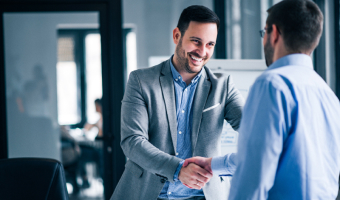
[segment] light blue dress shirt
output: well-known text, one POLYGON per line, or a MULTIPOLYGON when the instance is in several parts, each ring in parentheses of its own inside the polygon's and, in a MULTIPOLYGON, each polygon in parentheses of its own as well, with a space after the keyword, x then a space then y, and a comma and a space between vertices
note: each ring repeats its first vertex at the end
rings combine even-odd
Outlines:
MULTIPOLYGON (((191 82, 188 86, 183 80, 181 76, 174 67, 172 63, 172 56, 170 62, 171 69, 175 90, 176 105, 177 127, 177 143, 176 150, 177 148, 176 156, 180 158, 184 159, 192 157, 191 133, 192 127, 192 107, 195 91, 199 80, 201 76, 202 72, 199 72, 191 82)), ((166 198, 170 199, 183 198, 194 196, 204 196, 203 190, 190 189, 181 183, 178 179, 178 175, 181 168, 184 162, 183 160, 178 167, 174 176, 174 183, 166 182, 159 196, 161 198, 166 198)))
MULTIPOLYGON (((244 108, 239 132, 238 151, 236 156, 237 166, 231 185, 229 200, 256 199, 290 200, 317 199, 335 199, 339 188, 338 183, 340 167, 340 104, 338 99, 320 76, 314 71, 311 58, 303 54, 291 54, 277 60, 257 79, 251 89, 244 108)), ((229 159, 227 157, 214 158, 212 164, 216 170, 223 168, 227 172, 227 167, 222 165, 229 159)))

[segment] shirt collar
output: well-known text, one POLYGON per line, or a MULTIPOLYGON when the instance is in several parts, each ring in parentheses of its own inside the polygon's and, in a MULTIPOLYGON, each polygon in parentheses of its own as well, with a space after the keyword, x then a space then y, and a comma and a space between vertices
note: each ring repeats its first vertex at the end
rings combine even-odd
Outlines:
POLYGON ((290 54, 280 58, 273 63, 268 67, 268 70, 274 69, 285 66, 289 65, 304 66, 313 69, 313 63, 311 57, 305 54, 290 54))
MULTIPOLYGON (((183 81, 181 75, 179 73, 175 68, 172 62, 173 54, 170 59, 170 64, 171 68, 172 76, 175 81, 181 81, 179 80, 183 81)), ((202 72, 203 66, 201 70, 192 80, 191 83, 196 83, 198 81, 202 74, 202 72)))

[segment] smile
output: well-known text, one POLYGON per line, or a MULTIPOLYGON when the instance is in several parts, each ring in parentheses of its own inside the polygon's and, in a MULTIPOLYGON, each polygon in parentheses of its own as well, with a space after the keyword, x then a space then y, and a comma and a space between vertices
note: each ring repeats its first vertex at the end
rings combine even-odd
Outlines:
POLYGON ((192 55, 190 55, 191 58, 196 61, 200 62, 204 59, 203 58, 199 58, 195 57, 192 55))

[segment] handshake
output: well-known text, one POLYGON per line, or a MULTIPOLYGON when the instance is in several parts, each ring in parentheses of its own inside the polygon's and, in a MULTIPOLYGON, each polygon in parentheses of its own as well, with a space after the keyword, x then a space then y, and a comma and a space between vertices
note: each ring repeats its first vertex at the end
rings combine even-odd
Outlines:
POLYGON ((181 169, 178 177, 181 182, 186 186, 189 188, 194 189, 200 189, 205 186, 206 183, 212 178, 213 174, 211 167, 211 162, 212 158, 197 157, 193 157, 185 160, 181 169))

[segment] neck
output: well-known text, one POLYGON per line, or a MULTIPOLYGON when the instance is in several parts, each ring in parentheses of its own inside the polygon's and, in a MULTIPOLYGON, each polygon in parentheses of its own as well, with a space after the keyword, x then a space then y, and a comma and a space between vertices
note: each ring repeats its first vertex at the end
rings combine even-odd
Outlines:
POLYGON ((198 73, 191 73, 183 72, 185 73, 180 73, 184 82, 188 85, 190 84, 190 83, 194 78, 197 74, 198 73))
POLYGON ((180 66, 180 65, 177 60, 176 53, 175 53, 173 57, 172 62, 174 67, 181 76, 184 82, 188 85, 189 85, 192 80, 198 73, 190 73, 186 71, 184 66, 180 66))
POLYGON ((278 40, 277 44, 274 47, 273 64, 276 60, 280 59, 280 58, 285 56, 291 54, 287 49, 284 44, 283 40, 278 40))
POLYGON ((275 51, 274 49, 273 62, 274 62, 279 59, 283 57, 291 54, 295 54, 299 53, 300 54, 304 54, 310 56, 311 52, 300 52, 288 51, 284 44, 283 43, 281 44, 276 46, 275 51))

